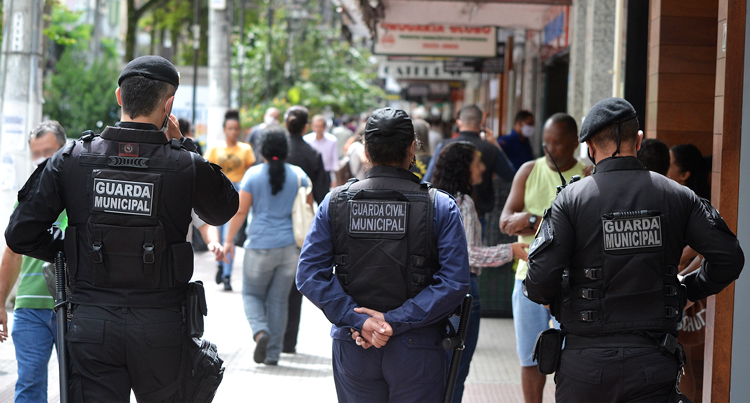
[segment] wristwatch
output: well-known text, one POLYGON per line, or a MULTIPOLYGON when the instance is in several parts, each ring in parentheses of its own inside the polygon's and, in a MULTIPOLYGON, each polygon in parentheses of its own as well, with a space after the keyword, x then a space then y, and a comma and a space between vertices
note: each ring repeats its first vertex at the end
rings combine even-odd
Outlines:
POLYGON ((531 214, 528 221, 529 223, 529 227, 532 229, 534 229, 538 219, 538 216, 531 214))

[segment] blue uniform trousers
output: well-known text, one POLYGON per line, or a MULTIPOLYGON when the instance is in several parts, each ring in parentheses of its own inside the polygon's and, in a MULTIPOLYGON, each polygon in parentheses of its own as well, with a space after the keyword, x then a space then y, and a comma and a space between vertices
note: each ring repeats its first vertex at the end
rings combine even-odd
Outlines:
POLYGON ((333 372, 339 402, 437 402, 442 401, 445 385, 445 353, 440 344, 444 336, 438 327, 433 326, 411 330, 390 338, 386 345, 379 349, 372 347, 366 350, 359 346, 351 339, 333 339, 333 372))

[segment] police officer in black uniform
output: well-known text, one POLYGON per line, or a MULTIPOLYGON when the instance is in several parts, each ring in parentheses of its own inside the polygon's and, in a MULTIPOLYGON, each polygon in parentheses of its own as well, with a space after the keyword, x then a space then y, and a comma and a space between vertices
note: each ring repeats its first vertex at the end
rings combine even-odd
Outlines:
POLYGON ((183 310, 189 281, 193 273, 192 247, 186 240, 192 209, 207 223, 218 226, 230 219, 238 209, 238 194, 218 166, 209 163, 192 151, 194 144, 181 136, 176 117, 170 113, 180 75, 170 62, 158 56, 144 56, 133 60, 123 70, 118 80, 117 99, 122 108, 121 122, 114 127, 107 127, 99 137, 88 131, 80 140, 70 143, 38 168, 18 194, 19 203, 6 230, 7 245, 15 252, 51 262, 61 249, 67 256, 69 293, 73 314, 67 337, 71 366, 71 400, 78 402, 129 402, 131 388, 139 401, 174 401, 179 399, 179 375, 184 343, 188 340, 183 322, 183 310), (68 212, 69 226, 64 235, 46 230, 64 208, 68 212))
POLYGON ((556 374, 556 401, 561 402, 677 401, 678 370, 682 364, 682 348, 676 341, 678 323, 685 305, 719 292, 737 278, 744 265, 744 255, 735 236, 709 202, 699 198, 690 190, 658 174, 647 171, 636 157, 643 135, 638 129, 635 109, 621 98, 607 98, 592 107, 582 126, 578 141, 587 143, 590 157, 596 165, 593 175, 564 188, 545 214, 542 225, 529 253, 529 269, 524 283, 526 296, 539 304, 549 304, 566 337, 556 374), (682 251, 687 244, 704 256, 701 268, 680 280, 677 276, 677 268, 682 251))

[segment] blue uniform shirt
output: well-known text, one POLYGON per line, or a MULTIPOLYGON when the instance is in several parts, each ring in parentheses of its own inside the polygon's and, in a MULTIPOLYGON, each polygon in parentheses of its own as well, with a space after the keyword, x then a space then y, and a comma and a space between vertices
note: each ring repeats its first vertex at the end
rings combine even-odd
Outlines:
POLYGON ((498 138, 498 143, 513 164, 517 171, 525 162, 535 159, 528 139, 524 142, 521 141, 521 134, 514 130, 512 130, 510 134, 502 136, 498 138))
MULTIPOLYGON (((467 245, 460 212, 454 200, 448 195, 442 192, 436 192, 435 203, 434 224, 440 268, 434 275, 434 284, 429 286, 397 308, 384 313, 385 321, 392 326, 394 336, 412 329, 427 326, 444 318, 459 305, 469 289, 469 269, 467 245)), ((332 324, 331 337, 338 339, 350 338, 350 328, 360 330, 369 315, 354 313, 354 308, 359 307, 353 298, 346 294, 333 272, 333 244, 330 218, 328 212, 330 192, 320 205, 315 218, 308 233, 300 255, 296 278, 296 284, 301 293, 321 309, 332 324)))

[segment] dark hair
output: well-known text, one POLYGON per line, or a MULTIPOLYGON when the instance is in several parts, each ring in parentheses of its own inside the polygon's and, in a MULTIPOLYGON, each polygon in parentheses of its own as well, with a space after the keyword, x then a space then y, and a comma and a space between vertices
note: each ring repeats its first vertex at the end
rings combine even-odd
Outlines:
POLYGON ((641 146, 637 153, 637 157, 645 167, 649 170, 660 174, 666 176, 670 165, 670 156, 668 146, 663 142, 661 140, 648 138, 642 141, 641 146))
MULTIPOLYGON (((368 155, 373 164, 377 165, 392 166, 401 166, 405 161, 407 157, 409 148, 416 138, 416 136, 409 139, 405 139, 387 143, 379 143, 369 142, 365 140, 364 144, 368 155)), ((418 143, 416 147, 420 147, 418 143)))
MULTIPOLYGON (((634 143, 637 138, 639 127, 638 120, 636 117, 619 123, 619 130, 620 144, 634 143)), ((595 134, 590 139, 594 144, 600 146, 611 143, 616 145, 616 131, 618 123, 612 123, 602 129, 602 130, 595 134)))
POLYGON ((467 194, 471 194, 472 190, 471 176, 471 165, 475 157, 477 147, 469 142, 454 142, 447 145, 439 154, 436 161, 432 181, 433 186, 443 190, 456 197, 458 193, 467 194))
POLYGON ((227 122, 233 120, 238 122, 239 124, 240 120, 240 115, 238 110, 230 109, 225 112, 223 127, 226 127, 227 122))
POLYGON ((134 76, 124 79, 120 85, 120 91, 123 111, 132 119, 141 116, 148 116, 156 110, 160 103, 170 96, 174 95, 176 88, 172 85, 162 81, 154 80, 140 76, 134 76))
POLYGON ((459 112, 458 119, 460 119, 464 126, 477 127, 481 124, 482 118, 482 112, 480 108, 475 105, 467 105, 462 108, 459 112))
POLYGON ((565 113, 555 113, 548 119, 551 123, 560 125, 562 129, 563 133, 573 137, 577 139, 578 135, 578 130, 576 121, 573 117, 565 113))
POLYGON ((65 132, 63 128, 58 121, 53 120, 49 120, 41 123, 33 130, 30 136, 29 141, 34 138, 42 137, 51 132, 55 137, 56 141, 60 147, 64 146, 67 140, 65 132))
POLYGON ((261 137, 261 154, 266 160, 269 167, 269 182, 271 185, 273 196, 283 189, 285 179, 285 167, 284 163, 287 157, 289 149, 286 130, 282 127, 278 125, 272 125, 264 128, 261 137))
POLYGON ((187 135, 191 128, 191 122, 184 118, 179 118, 178 120, 180 132, 184 135, 187 135))
POLYGON ((303 134, 302 132, 308 122, 309 116, 309 111, 304 106, 296 105, 291 107, 285 112, 284 119, 286 127, 290 134, 299 136, 303 134))
POLYGON ((526 110, 520 110, 520 111, 516 113, 515 117, 514 124, 520 122, 525 122, 528 118, 533 116, 532 113, 526 110))
POLYGON ((674 158, 675 165, 679 168, 681 172, 690 172, 690 175, 684 184, 699 196, 705 198, 710 198, 710 190, 708 184, 708 176, 709 170, 706 166, 705 160, 702 154, 698 148, 691 144, 674 145, 670 150, 674 158))

